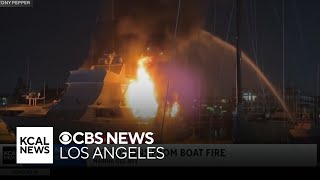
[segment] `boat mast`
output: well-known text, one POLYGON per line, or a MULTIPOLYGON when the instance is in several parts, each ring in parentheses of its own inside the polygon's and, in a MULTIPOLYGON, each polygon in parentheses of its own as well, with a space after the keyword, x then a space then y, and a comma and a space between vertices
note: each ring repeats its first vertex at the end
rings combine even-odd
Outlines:
MULTIPOLYGON (((282 0, 282 44, 283 42, 282 47, 282 52, 283 50, 282 55, 283 55, 282 60, 282 69, 283 67, 282 72, 282 94, 284 103, 285 101, 285 0, 282 0)), ((283 110, 284 126, 285 128, 286 126, 286 121, 285 123, 286 115, 285 110, 283 110)))
MULTIPOLYGON (((174 47, 174 57, 175 59, 177 54, 177 50, 176 45, 177 47, 176 41, 178 29, 180 13, 181 4, 181 0, 179 0, 178 3, 177 13, 176 20, 174 35, 173 39, 174 47)), ((166 94, 164 108, 162 120, 161 132, 160 139, 160 143, 163 143, 163 129, 165 118, 167 108, 167 104, 169 88, 170 81, 168 78, 167 83, 166 94)), ((174 61, 173 60, 172 58, 170 62, 174 61)))
POLYGON ((317 89, 316 98, 317 104, 316 108, 317 106, 317 110, 316 113, 317 111, 316 117, 317 115, 316 120, 317 120, 316 123, 316 127, 320 126, 319 125, 320 116, 319 107, 319 89, 320 73, 320 64, 318 64, 317 73, 317 89))
POLYGON ((29 83, 30 79, 29 81, 30 75, 30 70, 29 59, 27 59, 27 73, 26 82, 26 86, 28 93, 30 93, 30 89, 29 86, 31 86, 31 83, 29 83))
POLYGON ((236 65, 236 112, 238 119, 240 114, 242 102, 242 92, 241 73, 241 58, 240 39, 240 31, 241 15, 241 11, 242 0, 236 0, 236 15, 237 19, 236 30, 236 54, 237 58, 236 65))
POLYGON ((59 90, 58 79, 56 82, 56 98, 60 97, 59 96, 58 88, 59 90))
POLYGON ((44 87, 43 92, 44 90, 43 99, 44 97, 43 102, 44 106, 46 102, 46 82, 44 80, 44 85, 43 89, 44 87))
POLYGON ((242 96, 241 77, 241 58, 240 39, 240 26, 241 14, 240 9, 241 11, 242 0, 236 0, 236 97, 235 117, 233 127, 234 133, 233 137, 236 142, 240 142, 240 129, 239 125, 241 120, 242 108, 242 96))
POLYGON ((111 11, 111 15, 112 27, 112 51, 115 51, 115 33, 116 35, 115 31, 116 27, 115 29, 115 11, 114 7, 115 9, 115 4, 114 0, 112 0, 111 9, 112 7, 111 11))
MULTIPOLYGON (((31 92, 31 87, 32 89, 31 83, 30 68, 30 61, 28 57, 27 62, 27 75, 26 86, 26 90, 28 94, 28 96, 31 92)), ((29 104, 30 106, 30 103, 29 104)))

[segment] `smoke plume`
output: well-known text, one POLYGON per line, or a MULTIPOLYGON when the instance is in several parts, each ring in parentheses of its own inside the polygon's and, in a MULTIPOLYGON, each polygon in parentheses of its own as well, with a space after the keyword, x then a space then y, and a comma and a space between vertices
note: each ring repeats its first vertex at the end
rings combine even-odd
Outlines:
MULTIPOLYGON (((151 69, 155 76, 157 84, 164 84, 168 78, 176 82, 170 85, 172 89, 177 89, 187 93, 186 86, 191 92, 185 96, 191 97, 191 94, 205 96, 229 96, 234 92, 235 84, 235 52, 230 50, 230 46, 220 39, 213 36, 203 30, 207 9, 208 0, 181 0, 177 29, 176 38, 174 37, 176 28, 179 0, 110 0, 105 2, 102 6, 100 15, 97 19, 97 26, 90 54, 94 54, 87 60, 99 58, 105 51, 110 52, 115 51, 121 55, 127 65, 130 74, 134 74, 136 69, 136 62, 148 47, 155 51, 163 51, 176 66, 170 66, 165 62, 159 62, 151 69)), ((251 73, 243 75, 245 80, 244 84, 253 84, 257 85, 255 75, 251 73)))
POLYGON ((169 54, 173 50, 174 44, 174 39, 176 24, 178 21, 177 28, 177 38, 186 38, 192 34, 194 30, 202 27, 204 20, 205 5, 208 0, 181 0, 180 9, 179 6, 179 0, 114 0, 110 0, 103 3, 100 14, 97 19, 96 30, 91 45, 91 49, 86 64, 90 64, 91 59, 96 59, 103 55, 106 50, 110 52, 115 51, 123 56, 127 64, 135 64, 136 59, 144 52, 147 47, 151 48, 155 51, 165 51, 169 54), (179 19, 177 20, 178 10, 179 8, 179 19))

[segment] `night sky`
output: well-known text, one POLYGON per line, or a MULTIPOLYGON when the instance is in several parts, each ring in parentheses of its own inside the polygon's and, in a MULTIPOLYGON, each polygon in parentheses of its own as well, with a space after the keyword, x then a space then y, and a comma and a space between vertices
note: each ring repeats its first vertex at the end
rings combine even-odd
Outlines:
MULTIPOLYGON (((27 61, 30 65, 30 76, 33 87, 41 87, 45 81, 52 88, 56 87, 57 81, 61 88, 68 75, 69 71, 79 68, 87 57, 89 52, 91 39, 96 29, 96 20, 102 6, 102 1, 94 0, 34 0, 34 8, 0 8, 1 21, 0 60, 0 93, 11 93, 19 76, 26 78, 27 74, 27 61)), ((315 91, 316 85, 317 65, 320 61, 318 58, 320 37, 320 12, 317 8, 320 4, 319 0, 285 0, 285 7, 285 81, 288 86, 295 86, 312 95, 315 91)), ((282 1, 276 0, 244 0, 241 35, 243 50, 253 57, 252 43, 251 38, 257 43, 258 64, 275 85, 281 87, 282 79, 282 1), (248 33, 256 28, 255 33, 248 33), (251 14, 256 12, 255 17, 251 14)), ((233 4, 233 0, 212 0, 206 12, 206 29, 223 39, 226 37, 230 15, 233 4)), ((233 15, 229 37, 229 41, 234 44, 235 34, 235 19, 233 15)))

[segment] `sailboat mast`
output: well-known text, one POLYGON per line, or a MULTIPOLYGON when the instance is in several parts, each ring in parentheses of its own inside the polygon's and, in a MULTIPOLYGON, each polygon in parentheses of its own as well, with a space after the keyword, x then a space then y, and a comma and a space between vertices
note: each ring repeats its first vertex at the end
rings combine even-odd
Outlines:
POLYGON ((317 127, 318 127, 320 118, 319 105, 319 89, 320 73, 320 64, 318 64, 317 73, 317 91, 316 96, 317 96, 316 98, 317 104, 316 108, 317 106, 317 112, 316 117, 317 115, 316 121, 317 119, 316 126, 317 127))
POLYGON ((30 72, 29 65, 29 60, 27 60, 27 71, 26 84, 27 89, 29 92, 30 94, 29 85, 29 77, 30 79, 29 75, 30 73, 29 70, 30 72))
POLYGON ((240 39, 240 33, 241 15, 241 11, 242 0, 237 0, 236 3, 236 15, 237 19, 236 30, 236 54, 237 58, 236 65, 236 102, 237 114, 239 113, 239 109, 242 103, 242 93, 241 74, 241 58, 240 39))
POLYGON ((29 60, 27 60, 27 77, 26 82, 27 80, 26 85, 27 83, 27 89, 29 85, 29 60))
MULTIPOLYGON (((175 26, 174 37, 173 41, 174 45, 174 49, 175 55, 174 53, 174 58, 176 58, 177 49, 176 46, 176 38, 178 30, 179 19, 180 13, 181 4, 181 0, 179 0, 178 5, 176 21, 175 26)), ((163 134, 163 129, 165 118, 167 107, 168 96, 170 80, 168 78, 167 83, 166 93, 164 109, 163 114, 162 120, 161 135, 160 140, 161 144, 163 142, 162 138, 163 134)), ((169 61, 171 62, 174 60, 169 61)))
POLYGON ((115 8, 115 1, 113 0, 110 2, 112 3, 111 6, 112 10, 111 8, 111 15, 112 29, 111 27, 112 31, 112 51, 114 51, 115 53, 116 49, 115 37, 116 35, 116 23, 115 8))
MULTIPOLYGON (((282 72, 282 93, 284 103, 285 101, 285 0, 282 0, 282 44, 283 42, 282 47, 282 52, 283 50, 282 55, 283 55, 282 58, 282 69, 283 67, 282 72)), ((285 110, 283 110, 284 126, 286 126, 285 118, 286 118, 285 110)))
POLYGON ((46 102, 46 82, 44 80, 44 88, 43 86, 44 90, 43 88, 44 93, 43 96, 44 97, 43 102, 44 106, 46 102))

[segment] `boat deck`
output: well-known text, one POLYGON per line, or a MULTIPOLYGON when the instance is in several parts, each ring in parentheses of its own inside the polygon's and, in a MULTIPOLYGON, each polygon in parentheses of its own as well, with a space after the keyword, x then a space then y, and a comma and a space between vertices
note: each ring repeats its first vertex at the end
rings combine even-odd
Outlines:
POLYGON ((11 105, 9 106, 1 107, 0 110, 0 115, 5 116, 17 116, 17 115, 29 117, 30 116, 36 116, 34 117, 40 116, 44 116, 47 112, 49 108, 47 107, 49 106, 37 106, 19 105, 11 105))

